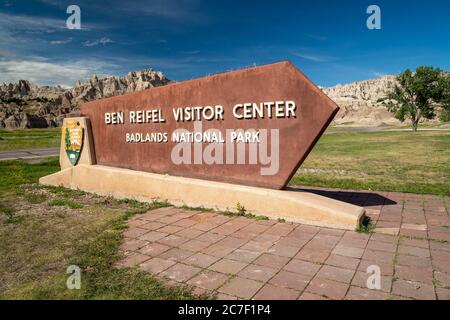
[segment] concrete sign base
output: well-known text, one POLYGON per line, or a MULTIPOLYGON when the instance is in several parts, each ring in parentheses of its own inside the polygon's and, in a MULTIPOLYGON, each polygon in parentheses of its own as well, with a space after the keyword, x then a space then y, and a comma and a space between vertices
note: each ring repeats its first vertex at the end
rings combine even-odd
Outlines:
POLYGON ((188 178, 157 174, 99 165, 78 164, 51 175, 43 177, 38 181, 45 185, 62 186, 73 189, 79 189, 105 196, 112 196, 118 198, 131 198, 142 201, 165 200, 176 205, 200 206, 217 210, 228 210, 235 211, 238 202, 253 214, 263 215, 275 219, 280 218, 288 221, 326 227, 353 230, 360 225, 364 217, 364 208, 303 191, 283 190, 276 190, 188 178))

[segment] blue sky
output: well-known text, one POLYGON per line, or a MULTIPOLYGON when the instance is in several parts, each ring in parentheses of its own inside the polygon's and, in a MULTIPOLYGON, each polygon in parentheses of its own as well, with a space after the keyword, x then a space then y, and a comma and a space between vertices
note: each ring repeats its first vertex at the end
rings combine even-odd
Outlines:
POLYGON ((392 74, 421 65, 430 65, 450 70, 450 2, 446 0, 415 1, 393 0, 345 0, 285 1, 183 0, 111 1, 78 0, 62 1, 50 0, 30 1, 0 0, 0 82, 10 82, 25 78, 40 84, 59 84, 70 86, 78 79, 84 80, 94 73, 101 75, 123 75, 130 71, 150 67, 163 72, 171 79, 179 81, 247 66, 265 64, 282 60, 290 60, 318 85, 328 86, 392 74), (75 3, 81 7, 81 30, 66 29, 66 7, 75 3), (374 4, 381 8, 381 30, 370 30, 366 27, 367 7, 374 4))

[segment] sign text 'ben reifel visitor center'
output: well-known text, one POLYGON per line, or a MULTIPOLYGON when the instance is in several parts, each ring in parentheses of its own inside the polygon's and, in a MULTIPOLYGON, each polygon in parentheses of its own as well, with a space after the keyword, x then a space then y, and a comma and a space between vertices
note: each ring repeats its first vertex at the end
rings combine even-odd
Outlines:
POLYGON ((337 113, 339 107, 288 61, 235 71, 158 87, 139 92, 89 102, 81 106, 81 118, 67 119, 64 135, 77 119, 80 130, 85 130, 83 145, 77 159, 60 159, 62 172, 41 179, 44 184, 61 184, 103 194, 147 200, 161 198, 174 202, 220 209, 231 209, 238 202, 254 212, 311 224, 352 229, 359 225, 364 215, 362 208, 298 190, 283 190, 337 113))

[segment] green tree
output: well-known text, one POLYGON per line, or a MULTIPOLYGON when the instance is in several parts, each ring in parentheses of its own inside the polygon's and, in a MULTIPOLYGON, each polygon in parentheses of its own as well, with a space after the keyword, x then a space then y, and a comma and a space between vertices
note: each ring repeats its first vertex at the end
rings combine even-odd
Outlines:
POLYGON ((448 75, 446 76, 440 69, 427 66, 417 67, 415 73, 408 69, 396 77, 399 84, 394 87, 393 91, 389 93, 384 103, 388 110, 393 113, 396 118, 403 122, 410 118, 413 131, 417 131, 418 123, 423 118, 432 120, 435 116, 435 110, 436 104, 443 104, 445 107, 449 101, 449 92, 450 80, 448 75))
POLYGON ((446 122, 450 122, 450 73, 447 73, 447 75, 444 80, 443 98, 442 101, 442 111, 440 117, 441 121, 446 122))

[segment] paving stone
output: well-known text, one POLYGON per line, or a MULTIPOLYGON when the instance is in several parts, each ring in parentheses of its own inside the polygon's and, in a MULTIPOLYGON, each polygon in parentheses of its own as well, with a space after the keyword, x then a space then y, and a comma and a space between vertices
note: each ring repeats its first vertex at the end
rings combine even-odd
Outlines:
POLYGON ((285 270, 301 274, 312 277, 317 273, 320 268, 320 265, 314 263, 301 260, 297 259, 292 259, 284 268, 285 270))
POLYGON ((217 290, 220 292, 233 296, 236 296, 243 299, 249 299, 253 297, 259 290, 263 285, 263 283, 252 280, 239 277, 235 277, 223 286, 217 290))
POLYGON ((177 221, 182 219, 181 217, 173 216, 167 216, 156 219, 156 221, 163 223, 170 224, 171 224, 177 221))
POLYGON ((278 269, 274 269, 269 267, 258 265, 250 264, 243 269, 237 274, 242 277, 259 281, 266 282, 274 276, 278 271, 278 269))
POLYGON ((350 283, 352 279, 355 272, 355 271, 350 270, 332 266, 325 265, 321 267, 321 268, 317 274, 316 277, 318 277, 332 280, 346 283, 350 283))
POLYGON ((181 249, 183 249, 195 252, 201 251, 202 250, 211 245, 209 244, 211 243, 193 239, 186 242, 185 242, 178 247, 181 249))
POLYGON ((236 274, 245 267, 247 266, 247 263, 242 262, 233 260, 225 259, 221 259, 209 267, 208 269, 219 272, 227 274, 236 274))
POLYGON ((401 225, 400 221, 395 222, 391 221, 382 221, 378 220, 376 224, 376 228, 379 229, 385 228, 388 229, 399 229, 401 225))
POLYGON ((299 239, 309 241, 318 233, 320 229, 317 227, 302 225, 300 225, 292 231, 290 232, 288 236, 290 237, 299 239))
POLYGON ((155 257, 144 262, 139 265, 140 269, 144 271, 155 275, 160 273, 161 272, 174 265, 176 262, 169 260, 163 259, 156 257, 155 257))
POLYGON ((183 227, 190 227, 196 224, 197 224, 197 222, 190 219, 185 218, 177 221, 171 224, 173 225, 183 227))
POLYGON ((305 291, 300 297, 299 300, 328 300, 330 299, 324 296, 308 292, 305 291))
POLYGON ((123 233, 124 237, 131 238, 137 238, 142 235, 148 232, 148 230, 143 228, 133 227, 131 228, 130 228, 123 233))
POLYGON ((192 239, 196 238, 205 232, 202 231, 194 228, 185 228, 176 233, 177 236, 180 236, 188 239, 192 239))
POLYGON ((450 288, 450 274, 438 271, 435 271, 434 273, 434 277, 436 280, 436 286, 450 288))
POLYGON ((259 252, 255 252, 241 249, 236 249, 236 250, 232 252, 228 255, 225 258, 233 260, 245 262, 249 263, 254 261, 260 254, 259 252))
POLYGON ((394 273, 394 265, 393 261, 387 262, 373 261, 369 260, 365 260, 363 259, 358 267, 358 271, 367 272, 368 267, 374 266, 378 266, 380 269, 382 275, 388 276, 392 276, 394 273))
POLYGON ((222 293, 218 293, 216 297, 217 300, 238 300, 238 298, 234 296, 229 295, 222 293))
POLYGON ((271 226, 262 225, 253 223, 251 224, 246 226, 241 229, 232 235, 235 237, 240 238, 251 239, 257 236, 262 233, 270 227, 271 226))
POLYGON ((312 247, 307 245, 302 249, 299 252, 295 257, 296 259, 300 259, 309 261, 317 263, 324 263, 330 254, 332 250, 331 248, 325 246, 321 247, 317 246, 312 247))
POLYGON ((281 238, 281 237, 277 235, 271 234, 262 233, 253 239, 256 242, 267 243, 267 244, 269 247, 273 245, 278 242, 281 238))
POLYGON ((424 268, 431 267, 431 260, 428 258, 423 258, 414 256, 399 254, 397 257, 397 264, 399 265, 412 266, 424 268))
MULTIPOLYGON (((375 217, 380 219, 374 234, 361 234, 357 232, 315 227, 292 223, 278 223, 274 221, 255 221, 243 217, 231 218, 213 213, 197 213, 175 208, 166 208, 149 212, 129 220, 129 229, 125 232, 121 250, 127 254, 118 266, 130 267, 138 265, 143 270, 191 285, 195 293, 202 294, 218 290, 217 298, 230 299, 240 298, 271 299, 385 299, 449 299, 450 275, 450 244, 442 241, 450 237, 450 231, 441 226, 450 221, 442 204, 430 205, 424 215, 420 197, 413 200, 401 215, 402 205, 373 207, 375 217), (367 288, 367 267, 373 265, 380 267, 381 275, 381 290, 371 290, 367 288), (392 283, 394 275, 394 257, 397 251, 395 274, 396 281, 392 283), (394 224, 400 227, 401 238, 397 236, 398 228, 394 224), (428 234, 437 240, 426 240, 428 234), (380 229, 384 231, 395 235, 379 233, 380 229), (229 274, 236 274, 235 278, 229 279, 229 274)), ((366 204, 371 194, 361 196, 352 192, 355 197, 346 199, 355 203, 366 204)), ((393 193, 394 196, 402 197, 406 195, 393 193)))
POLYGON ((166 224, 158 222, 153 221, 147 222, 149 221, 145 221, 145 224, 141 225, 140 228, 146 229, 152 231, 157 230, 165 226, 166 226, 166 224))
POLYGON ((228 236, 218 242, 216 243, 219 245, 226 246, 224 247, 229 247, 235 249, 239 248, 241 246, 247 242, 247 240, 243 239, 236 238, 234 237, 228 236))
POLYGON ((450 291, 449 289, 441 288, 436 288, 436 293, 439 300, 450 300, 450 291))
POLYGON ((200 251, 203 253, 217 257, 223 258, 224 257, 231 253, 231 252, 235 250, 232 248, 221 245, 220 245, 216 243, 200 251))
POLYGON ((406 229, 400 229, 400 230, 399 234, 402 236, 412 237, 419 238, 427 238, 427 231, 414 230, 406 229))
POLYGON ((271 242, 264 242, 253 240, 251 240, 242 246, 241 249, 252 251, 261 252, 259 253, 265 252, 274 244, 271 242))
POLYGON ((378 226, 375 230, 375 232, 383 234, 396 236, 399 235, 400 229, 401 228, 378 228, 378 226))
POLYGON ((189 241, 189 238, 188 238, 173 234, 172 234, 158 240, 156 240, 160 243, 168 246, 177 247, 186 242, 189 241))
POLYGON ((336 236, 324 234, 319 233, 306 245, 308 246, 312 246, 316 245, 323 246, 325 245, 326 247, 331 248, 337 245, 343 238, 342 236, 336 236))
POLYGON ((214 229, 214 233, 215 233, 227 236, 232 234, 243 227, 243 225, 239 223, 229 222, 228 222, 221 225, 214 229))
POLYGON ((204 270, 190 280, 189 279, 188 284, 197 286, 206 289, 211 290, 215 290, 221 286, 227 281, 228 277, 227 275, 220 273, 208 270, 204 270))
POLYGON ((338 246, 354 248, 365 249, 367 245, 367 240, 362 239, 358 239, 342 238, 337 245, 338 246))
POLYGON ((349 285, 344 283, 338 282, 332 280, 315 277, 309 284, 306 289, 308 291, 316 294, 325 296, 331 299, 337 300, 341 300, 344 298, 349 287, 349 285))
POLYGON ((270 284, 266 284, 255 296, 254 299, 257 300, 296 300, 300 294, 300 293, 301 292, 290 289, 282 287, 275 286, 270 284))
POLYGON ((218 225, 214 223, 204 222, 200 223, 198 223, 193 225, 192 228, 194 228, 198 230, 206 232, 207 231, 209 231, 217 227, 218 225))
POLYGON ((343 236, 345 234, 345 230, 331 229, 327 228, 323 228, 319 231, 318 235, 327 235, 339 237, 343 236))
POLYGON ((129 238, 125 238, 125 240, 122 244, 120 248, 124 251, 135 251, 141 248, 147 244, 148 244, 148 242, 143 240, 129 238))
POLYGON ((148 223, 148 221, 140 219, 132 219, 130 218, 127 223, 128 227, 141 227, 143 225, 148 223))
POLYGON ((429 238, 432 239, 440 241, 443 241, 450 242, 450 233, 439 232, 435 232, 431 231, 429 233, 429 238))
POLYGON ((372 240, 378 242, 397 243, 398 241, 398 237, 396 236, 389 235, 378 233, 373 233, 369 240, 372 240))
POLYGON ((280 245, 290 247, 296 247, 298 252, 304 245, 308 243, 309 240, 301 239, 289 236, 285 236, 287 237, 280 238, 280 240, 276 242, 276 245, 280 245))
POLYGON ((360 259, 349 257, 334 254, 330 254, 328 258, 325 263, 332 266, 339 267, 352 270, 356 270, 356 269, 360 262, 360 259))
POLYGON ((355 241, 353 242, 359 241, 367 243, 370 237, 370 234, 360 233, 358 233, 354 231, 346 231, 343 237, 342 236, 342 241, 355 241))
POLYGON ((146 255, 140 253, 134 252, 132 252, 128 255, 118 263, 119 266, 124 267, 133 267, 149 259, 150 259, 150 257, 146 255))
POLYGON ((172 247, 157 243, 150 243, 146 245, 139 249, 139 253, 154 257, 159 255, 164 252, 165 252, 170 249, 172 247))
POLYGON ((310 276, 299 274, 283 270, 278 273, 271 279, 268 281, 272 284, 279 286, 287 287, 299 291, 303 291, 308 284, 312 277, 310 276))
POLYGON ((396 253, 382 251, 374 250, 368 250, 370 249, 366 250, 365 251, 362 257, 363 259, 368 260, 379 262, 391 262, 394 260, 395 254, 396 253))
POLYGON ((164 271, 160 273, 161 276, 166 277, 172 280, 174 280, 178 282, 183 282, 188 280, 201 271, 201 269, 197 267, 183 264, 179 263, 177 263, 164 271))
POLYGON ((432 300, 436 299, 436 297, 433 286, 421 283, 399 279, 393 282, 393 286, 392 293, 398 295, 412 298, 422 300, 432 300))
POLYGON ((139 236, 138 239, 143 240, 150 241, 150 242, 159 240, 167 236, 168 236, 168 234, 155 231, 146 231, 148 232, 144 234, 139 236))
POLYGON ((366 249, 369 250, 383 251, 393 253, 395 253, 397 249, 397 243, 379 242, 381 241, 370 240, 367 245, 366 249))
POLYGON ((430 249, 431 249, 433 253, 433 251, 443 251, 450 252, 450 243, 445 243, 433 241, 430 241, 430 249))
POLYGON ((406 223, 402 223, 401 228, 404 229, 413 230, 422 231, 426 231, 427 229, 427 225, 425 224, 420 224, 406 223))
POLYGON ((450 264, 449 262, 450 260, 445 258, 437 258, 433 257, 433 261, 432 262, 434 269, 435 269, 442 272, 450 273, 450 264))
POLYGON ((220 258, 215 257, 201 253, 200 252, 188 257, 185 261, 184 259, 184 263, 191 265, 197 266, 202 268, 206 268, 208 267, 220 259, 220 258))
POLYGON ((289 258, 293 257, 298 253, 300 249, 299 247, 280 245, 281 244, 277 244, 267 250, 267 254, 268 253, 280 256, 289 257, 289 258))
POLYGON ((430 257, 430 253, 429 249, 420 248, 418 247, 406 246, 402 244, 400 244, 398 248, 398 253, 402 254, 415 256, 424 258, 428 258, 430 257))
POLYGON ((417 239, 405 237, 402 237, 399 242, 401 245, 405 245, 409 246, 422 248, 427 249, 429 248, 428 240, 424 239, 417 239))
POLYGON ((211 232, 207 232, 198 236, 196 239, 202 241, 209 242, 212 244, 217 242, 223 239, 225 236, 217 234, 211 232))
MULTIPOLYGON (((352 286, 357 286, 362 288, 369 289, 368 285, 367 284, 367 280, 374 274, 360 271, 357 271, 354 276, 351 283, 352 286)), ((393 279, 393 277, 391 276, 387 276, 381 275, 380 282, 380 289, 378 290, 389 293, 391 291, 391 287, 393 279)), ((369 279, 372 280, 372 278, 369 279)), ((372 285, 372 283, 369 284, 372 285)))
POLYGON ((185 260, 189 257, 195 253, 187 250, 183 250, 178 248, 174 248, 165 252, 159 256, 160 258, 175 261, 180 262, 185 260))
POLYGON ((364 249, 347 246, 344 246, 339 244, 333 249, 332 253, 338 255, 349 257, 357 258, 361 258, 363 256, 364 250, 364 249))
POLYGON ((289 234, 294 228, 294 226, 290 224, 286 223, 277 223, 265 231, 266 234, 271 234, 279 236, 285 236, 289 234))
POLYGON ((377 290, 373 290, 365 288, 355 287, 357 286, 351 286, 345 298, 347 300, 387 300, 390 296, 388 293, 377 290))
POLYGON ((286 265, 290 259, 286 257, 278 256, 270 254, 264 253, 256 259, 253 263, 256 264, 265 266, 277 269, 280 269, 286 265))
POLYGON ((395 277, 400 279, 413 281, 427 284, 432 285, 433 283, 433 270, 431 267, 427 268, 422 268, 411 266, 396 265, 395 268, 395 277))

